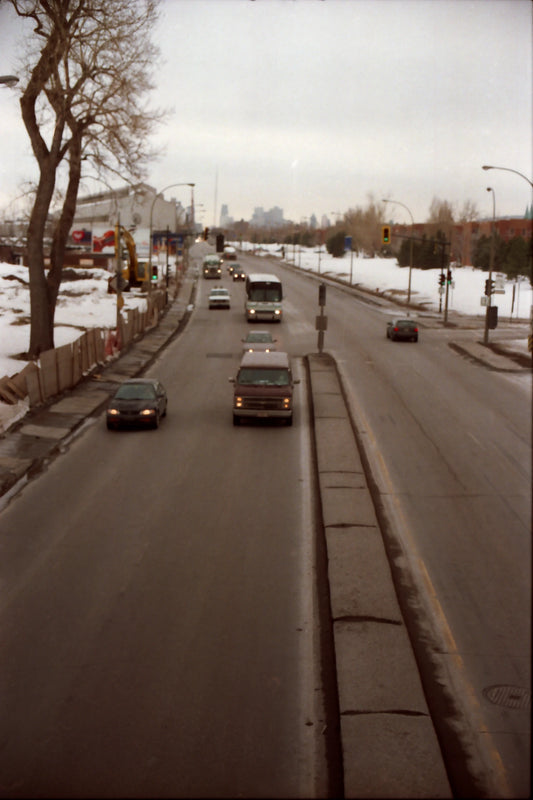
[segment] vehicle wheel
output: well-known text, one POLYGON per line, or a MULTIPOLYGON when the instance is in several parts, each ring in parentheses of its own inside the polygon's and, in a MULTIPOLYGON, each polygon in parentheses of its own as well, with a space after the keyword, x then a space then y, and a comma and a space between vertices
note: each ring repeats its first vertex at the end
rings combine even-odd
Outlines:
POLYGON ((240 417, 234 414, 233 417, 233 425, 235 426, 239 426, 240 424, 240 417))
POLYGON ((418 342, 418 336, 415 336, 413 339, 414 342, 418 342))
POLYGON ((288 426, 292 426, 293 422, 293 419, 292 414, 290 417, 286 418, 286 425, 288 426))
POLYGON ((116 430, 116 426, 109 422, 106 423, 107 430, 113 431, 111 430, 116 430))
POLYGON ((159 417, 159 413, 156 413, 155 418, 153 423, 153 427, 154 429, 158 429, 160 420, 159 417))

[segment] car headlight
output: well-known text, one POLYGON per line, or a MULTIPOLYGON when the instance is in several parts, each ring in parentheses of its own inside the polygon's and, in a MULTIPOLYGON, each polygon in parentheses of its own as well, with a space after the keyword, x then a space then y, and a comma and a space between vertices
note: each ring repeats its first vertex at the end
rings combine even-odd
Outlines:
POLYGON ((283 400, 283 406, 284 410, 286 410, 290 408, 291 402, 291 398, 289 397, 284 397, 283 400))
POLYGON ((243 398, 239 396, 235 397, 235 407, 238 408, 242 408, 243 402, 243 398))
POLYGON ((120 412, 118 409, 114 408, 110 408, 107 410, 107 414, 111 416, 115 416, 120 414, 120 412))
POLYGON ((155 409, 148 408, 140 411, 140 415, 143 416, 150 416, 155 414, 155 409))
POLYGON ((279 309, 275 309, 275 315, 281 315, 281 310, 279 309))
POLYGON ((255 314, 255 309, 248 309, 248 313, 251 315, 255 314))

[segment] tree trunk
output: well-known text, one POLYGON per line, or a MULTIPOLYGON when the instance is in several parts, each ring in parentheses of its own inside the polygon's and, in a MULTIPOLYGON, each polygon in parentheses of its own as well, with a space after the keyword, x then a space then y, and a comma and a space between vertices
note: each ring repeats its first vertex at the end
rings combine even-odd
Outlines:
POLYGON ((31 358, 38 357, 41 352, 53 348, 53 324, 50 320, 50 307, 47 281, 45 271, 45 259, 43 246, 45 229, 49 208, 55 185, 55 166, 48 163, 44 169, 41 163, 40 178, 35 201, 28 226, 27 237, 31 319, 30 333, 29 354, 31 358))
POLYGON ((64 256, 68 236, 75 214, 81 171, 81 154, 83 130, 81 127, 73 133, 69 150, 69 179, 66 193, 59 219, 54 229, 50 257, 50 268, 47 279, 47 292, 49 315, 50 334, 53 342, 53 335, 55 311, 62 275, 64 256))

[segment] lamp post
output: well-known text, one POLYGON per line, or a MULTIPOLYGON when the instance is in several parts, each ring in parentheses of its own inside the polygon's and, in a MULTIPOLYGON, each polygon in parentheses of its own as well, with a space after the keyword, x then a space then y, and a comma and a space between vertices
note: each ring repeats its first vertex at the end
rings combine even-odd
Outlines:
POLYGON ((484 340, 484 344, 487 345, 489 338, 489 318, 491 305, 492 291, 492 274, 494 263, 494 248, 495 226, 495 193, 493 187, 487 187, 487 191, 492 193, 493 207, 493 214, 490 249, 489 274, 488 282, 487 303, 485 319, 484 340))
MULTIPOLYGON (((527 176, 520 172, 514 169, 505 167, 490 165, 483 165, 482 168, 484 171, 492 169, 506 171, 519 175, 522 178, 528 183, 531 188, 533 188, 533 183, 527 176)), ((533 341, 533 305, 531 309, 530 320, 530 335, 529 339, 530 345, 530 352, 531 350, 531 344, 533 341)), ((485 344, 488 340, 488 329, 486 326, 485 331, 485 344)), ((488 191, 491 189, 487 189, 488 191)), ((494 194, 493 197, 494 200, 494 194)))
MULTIPOLYGON (((169 185, 163 188, 160 192, 156 193, 152 202, 150 212, 149 239, 149 252, 150 288, 151 286, 152 258, 152 253, 153 249, 152 244, 153 233, 152 229, 153 223, 153 214, 154 208, 157 198, 163 194, 168 189, 183 186, 187 186, 191 187, 191 198, 193 224, 194 222, 194 196, 193 194, 195 183, 187 182, 182 182, 169 185)), ((168 236, 167 238, 167 259, 168 257, 168 236)))
POLYGON ((9 75, 0 76, 0 84, 10 88, 14 87, 18 83, 19 79, 17 76, 9 75))
POLYGON ((382 202, 387 203, 391 203, 396 204, 401 206, 407 210, 410 216, 411 220, 411 228, 410 251, 410 261, 409 270, 408 287, 407 304, 410 305, 411 291, 411 280, 413 264, 413 248, 414 226, 414 221, 413 216, 411 212, 407 206, 399 201, 395 200, 387 199, 383 199, 382 202))
POLYGON ((484 170, 489 170, 493 169, 507 171, 514 173, 525 179, 533 189, 533 182, 526 176, 520 172, 516 170, 509 168, 497 166, 487 165, 483 165, 482 168, 484 170))

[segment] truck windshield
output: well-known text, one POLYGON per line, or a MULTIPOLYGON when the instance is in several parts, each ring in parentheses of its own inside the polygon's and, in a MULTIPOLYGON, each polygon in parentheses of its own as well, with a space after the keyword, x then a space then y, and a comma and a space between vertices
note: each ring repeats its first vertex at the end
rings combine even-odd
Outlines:
POLYGON ((288 370, 284 369, 266 368, 242 368, 239 372, 237 379, 237 383, 241 385, 266 386, 288 386, 290 383, 288 370))

